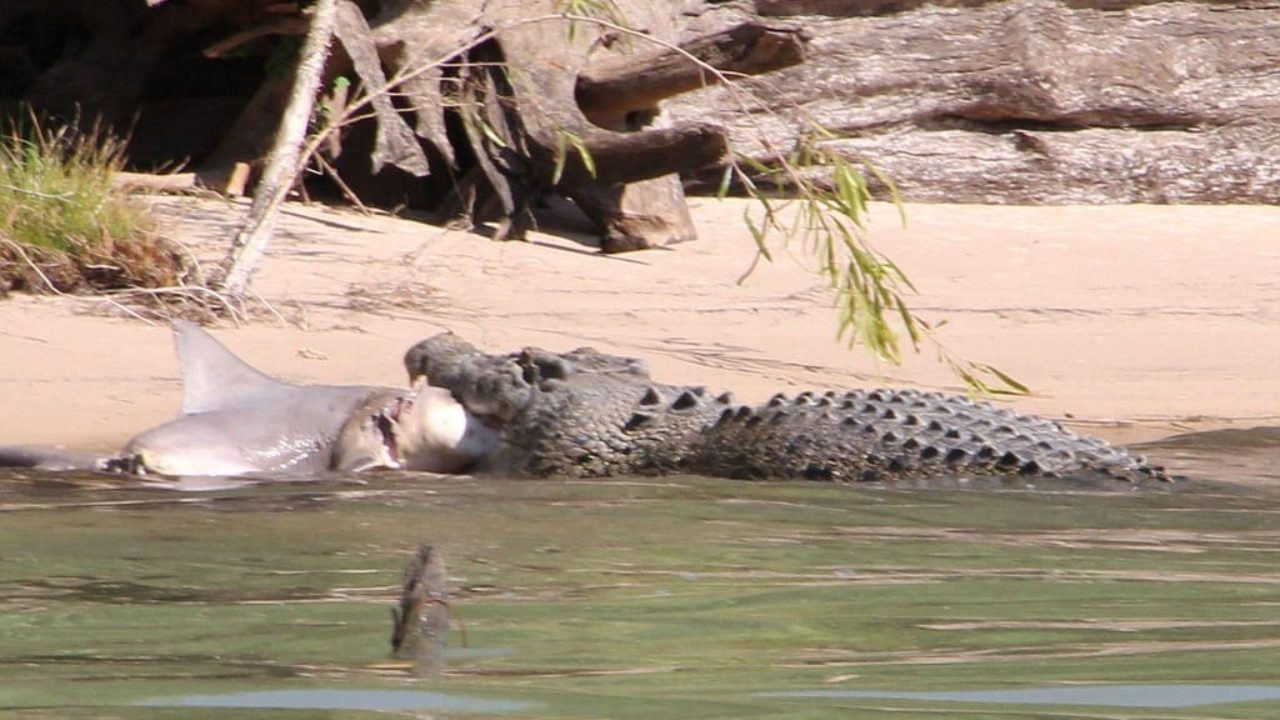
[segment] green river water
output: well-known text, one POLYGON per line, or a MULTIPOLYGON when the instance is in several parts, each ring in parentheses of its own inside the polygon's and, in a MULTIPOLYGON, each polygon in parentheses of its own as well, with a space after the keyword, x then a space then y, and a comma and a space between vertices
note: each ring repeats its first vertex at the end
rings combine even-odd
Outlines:
POLYGON ((1198 476, 1174 490, 1076 490, 1067 485, 1028 488, 852 487, 818 483, 755 483, 687 477, 578 482, 382 475, 200 489, 141 486, 129 479, 0 472, 0 717, 45 718, 876 718, 1280 718, 1280 459, 1272 437, 1245 434, 1153 450, 1198 476), (445 557, 455 620, 441 672, 426 677, 389 657, 390 616, 404 566, 420 543, 432 543, 445 557))

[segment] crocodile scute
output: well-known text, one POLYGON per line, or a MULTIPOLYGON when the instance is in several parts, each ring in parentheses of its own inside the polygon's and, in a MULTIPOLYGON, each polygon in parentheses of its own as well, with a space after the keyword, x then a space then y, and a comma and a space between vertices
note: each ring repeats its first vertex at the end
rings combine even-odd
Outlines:
POLYGON ((449 389, 469 411, 500 431, 500 447, 483 466, 490 470, 538 476, 600 477, 629 474, 651 475, 682 472, 743 479, 804 479, 850 482, 940 477, 1000 476, 1112 478, 1133 483, 1171 480, 1167 472, 1138 455, 1095 438, 1076 434, 1054 421, 961 396, 907 389, 864 389, 777 395, 760 405, 737 404, 730 393, 713 394, 702 387, 655 383, 642 360, 600 353, 587 347, 560 354, 536 348, 495 355, 482 352, 453 333, 441 333, 410 348, 404 360, 411 378, 449 389))

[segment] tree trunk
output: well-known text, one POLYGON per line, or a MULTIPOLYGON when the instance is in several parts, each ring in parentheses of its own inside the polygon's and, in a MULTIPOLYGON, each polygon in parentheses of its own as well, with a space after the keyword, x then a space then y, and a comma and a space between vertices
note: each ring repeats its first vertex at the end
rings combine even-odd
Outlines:
POLYGON ((296 68, 293 89, 278 130, 271 156, 255 191, 253 202, 223 264, 223 276, 216 284, 219 291, 235 298, 243 297, 273 234, 278 208, 294 185, 304 159, 301 154, 308 124, 333 35, 339 4, 349 0, 316 0, 311 21, 296 68))

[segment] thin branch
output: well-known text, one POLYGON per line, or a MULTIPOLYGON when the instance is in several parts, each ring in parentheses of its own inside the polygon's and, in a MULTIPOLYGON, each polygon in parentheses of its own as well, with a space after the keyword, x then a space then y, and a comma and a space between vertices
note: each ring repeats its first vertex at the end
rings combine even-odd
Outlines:
POLYGON ((11 247, 21 258, 27 265, 41 280, 48 287, 49 291, 56 295, 62 296, 67 294, 57 288, 56 286, 33 260, 19 243, 4 237, 0 237, 0 241, 11 247))

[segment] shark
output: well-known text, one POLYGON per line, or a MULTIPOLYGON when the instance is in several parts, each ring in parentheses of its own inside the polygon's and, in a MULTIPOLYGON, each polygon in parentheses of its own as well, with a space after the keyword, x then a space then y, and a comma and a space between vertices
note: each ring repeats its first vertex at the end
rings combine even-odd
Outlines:
POLYGON ((182 392, 180 415, 133 437, 116 455, 103 456, 51 447, 0 445, 0 467, 23 467, 57 471, 82 470, 186 476, 305 475, 334 471, 357 472, 382 469, 451 473, 466 472, 497 447, 498 433, 466 410, 450 391, 419 381, 409 388, 293 383, 271 377, 245 362, 197 324, 177 319, 173 324, 175 348, 181 366, 182 392))

